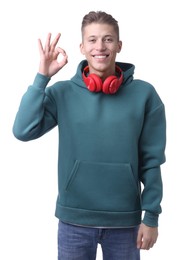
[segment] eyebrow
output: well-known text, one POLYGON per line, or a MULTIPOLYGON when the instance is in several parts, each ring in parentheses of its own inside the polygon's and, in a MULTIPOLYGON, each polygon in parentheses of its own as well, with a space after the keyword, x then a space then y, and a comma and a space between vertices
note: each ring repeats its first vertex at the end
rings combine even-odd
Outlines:
MULTIPOLYGON (((107 37, 115 37, 111 34, 108 34, 103 36, 104 38, 107 37)), ((86 38, 89 38, 98 37, 95 35, 91 35, 86 38)))

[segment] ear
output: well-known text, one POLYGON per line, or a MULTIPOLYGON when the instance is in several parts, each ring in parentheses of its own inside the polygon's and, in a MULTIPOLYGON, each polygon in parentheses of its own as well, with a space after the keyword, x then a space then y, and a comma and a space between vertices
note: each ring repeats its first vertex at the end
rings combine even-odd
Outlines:
POLYGON ((81 43, 80 46, 80 50, 83 55, 85 55, 83 43, 81 43))
POLYGON ((118 44, 118 48, 117 53, 121 52, 122 46, 122 41, 119 41, 118 44))

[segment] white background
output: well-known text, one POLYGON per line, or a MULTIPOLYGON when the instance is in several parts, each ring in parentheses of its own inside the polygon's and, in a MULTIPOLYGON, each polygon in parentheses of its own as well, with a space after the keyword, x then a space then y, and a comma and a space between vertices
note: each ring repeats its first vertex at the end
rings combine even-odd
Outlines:
MULTIPOLYGON (((159 239, 153 250, 140 252, 143 260, 148 259, 152 260, 177 259, 176 254, 180 255, 180 259, 185 259, 184 242, 185 225, 183 216, 184 208, 185 189, 184 178, 185 173, 184 166, 185 147, 184 134, 185 130, 184 123, 185 114, 184 99, 184 76, 185 44, 184 29, 185 21, 183 0, 152 0, 102 1, 98 0, 90 1, 85 0, 75 1, 70 0, 64 1, 54 0, 50 1, 44 0, 33 1, 17 0, 1 1, 0 8, 0 73, 1 77, 0 92, 0 225, 0 260, 16 259, 23 260, 52 260, 57 259, 57 228, 58 220, 54 217, 55 205, 57 193, 57 156, 58 142, 56 129, 37 140, 25 143, 15 139, 12 133, 12 127, 21 97, 33 80, 38 68, 39 56, 37 41, 39 36, 44 42, 49 31, 55 36, 60 31, 61 37, 59 45, 65 49, 69 57, 69 63, 65 68, 52 78, 51 83, 58 80, 68 79, 72 77, 80 60, 84 58, 80 53, 79 46, 81 39, 80 27, 83 16, 91 10, 101 10, 111 13, 119 22, 121 39, 123 43, 122 52, 117 56, 117 60, 132 63, 136 65, 135 77, 148 81, 153 84, 166 106, 167 126, 167 146, 166 153, 167 161, 162 167, 164 187, 164 196, 162 204, 163 212, 160 217, 159 228, 159 239)), ((97 259, 101 259, 101 251, 99 246, 97 259)))

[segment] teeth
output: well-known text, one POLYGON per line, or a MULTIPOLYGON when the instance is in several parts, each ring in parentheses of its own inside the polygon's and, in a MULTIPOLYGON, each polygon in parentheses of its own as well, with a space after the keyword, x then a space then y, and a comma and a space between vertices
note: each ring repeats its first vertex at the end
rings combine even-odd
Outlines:
POLYGON ((99 56, 101 55, 97 56, 94 56, 94 57, 99 59, 106 58, 106 54, 105 56, 99 56))

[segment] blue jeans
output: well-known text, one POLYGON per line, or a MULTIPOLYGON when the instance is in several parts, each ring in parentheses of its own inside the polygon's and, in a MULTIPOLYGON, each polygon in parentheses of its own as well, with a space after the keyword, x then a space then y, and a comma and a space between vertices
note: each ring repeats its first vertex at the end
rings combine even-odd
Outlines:
POLYGON ((137 233, 138 229, 137 227, 133 228, 115 228, 111 229, 107 228, 92 228, 86 227, 76 226, 59 221, 58 236, 58 260, 96 260, 97 245, 100 244, 102 249, 103 257, 104 260, 140 260, 140 250, 136 246, 137 233))

